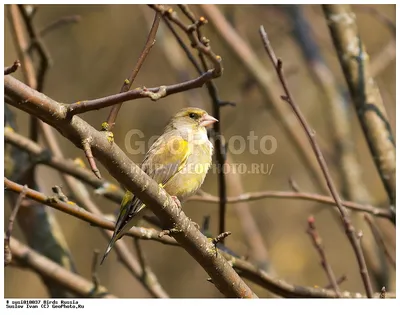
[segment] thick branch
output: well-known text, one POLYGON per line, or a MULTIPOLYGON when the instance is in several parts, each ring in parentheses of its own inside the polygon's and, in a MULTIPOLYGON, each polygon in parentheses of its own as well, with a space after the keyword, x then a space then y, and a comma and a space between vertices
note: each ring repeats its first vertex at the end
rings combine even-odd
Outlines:
POLYGON ((324 12, 347 84, 350 91, 357 114, 376 166, 392 204, 395 205, 396 193, 396 159, 395 144, 393 136, 381 95, 379 89, 370 73, 371 73, 367 52, 359 36, 355 15, 352 11, 350 5, 323 5, 324 12))
POLYGON ((129 159, 121 149, 114 143, 110 143, 104 133, 98 131, 76 116, 67 118, 67 110, 64 106, 34 90, 12 77, 5 76, 5 93, 12 101, 12 105, 37 117, 54 127, 80 149, 82 140, 92 136, 92 150, 94 155, 118 181, 134 194, 140 198, 169 229, 173 227, 182 232, 174 234, 174 237, 189 254, 202 266, 212 279, 216 287, 225 295, 229 297, 256 297, 256 296, 221 255, 215 255, 213 243, 205 237, 177 206, 173 199, 153 180, 129 159))
POLYGON ((45 278, 81 297, 91 297, 116 298, 116 297, 108 293, 106 288, 102 286, 98 286, 97 290, 93 290, 93 283, 66 269, 42 255, 41 255, 32 249, 16 240, 15 238, 11 237, 11 246, 13 258, 22 266, 31 269, 44 278, 45 278))

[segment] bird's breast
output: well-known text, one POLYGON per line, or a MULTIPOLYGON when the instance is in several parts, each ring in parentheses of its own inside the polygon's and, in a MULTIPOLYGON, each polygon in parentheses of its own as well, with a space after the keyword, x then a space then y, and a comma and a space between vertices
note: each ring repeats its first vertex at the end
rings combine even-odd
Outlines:
POLYGON ((192 151, 185 165, 182 169, 164 188, 171 196, 176 196, 181 201, 183 201, 192 195, 196 193, 201 186, 211 165, 213 148, 211 142, 207 141, 200 145, 194 145, 192 151))

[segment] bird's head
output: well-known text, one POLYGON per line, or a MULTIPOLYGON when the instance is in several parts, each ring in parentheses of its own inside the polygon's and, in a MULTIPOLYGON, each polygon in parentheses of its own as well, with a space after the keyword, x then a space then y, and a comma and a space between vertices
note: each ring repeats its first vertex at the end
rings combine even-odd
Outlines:
POLYGON ((184 108, 174 115, 167 126, 171 128, 182 129, 189 129, 196 130, 200 129, 205 128, 212 125, 214 123, 219 121, 212 116, 208 114, 205 110, 198 108, 192 107, 184 108))

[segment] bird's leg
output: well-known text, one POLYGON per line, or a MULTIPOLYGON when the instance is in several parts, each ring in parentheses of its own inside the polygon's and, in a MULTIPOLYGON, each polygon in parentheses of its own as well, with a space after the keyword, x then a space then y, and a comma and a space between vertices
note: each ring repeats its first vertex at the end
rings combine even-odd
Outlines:
POLYGON ((174 201, 179 209, 181 210, 181 204, 178 198, 179 197, 173 196, 171 196, 174 201))

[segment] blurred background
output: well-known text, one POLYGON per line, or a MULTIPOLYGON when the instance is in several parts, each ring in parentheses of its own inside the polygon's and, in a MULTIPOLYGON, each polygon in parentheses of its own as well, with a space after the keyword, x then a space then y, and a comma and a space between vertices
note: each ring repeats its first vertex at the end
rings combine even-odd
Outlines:
MULTIPOLYGON (((257 137, 270 136, 276 138, 277 148, 273 154, 251 154, 247 148, 242 154, 229 154, 230 163, 259 164, 273 169, 267 174, 253 173, 229 175, 228 196, 267 190, 291 191, 290 179, 294 180, 302 192, 327 193, 313 178, 311 170, 299 159, 299 153, 283 131, 273 112, 272 106, 282 106, 307 151, 311 149, 302 129, 286 102, 272 103, 283 93, 259 35, 259 26, 264 25, 277 56, 282 58, 291 92, 315 132, 338 188, 343 198, 387 208, 388 199, 366 143, 351 100, 321 7, 317 5, 286 6, 280 5, 217 5, 224 16, 265 67, 275 99, 266 97, 248 70, 215 28, 211 21, 202 28, 203 35, 209 39, 213 51, 222 57, 224 72, 215 82, 222 100, 235 102, 236 106, 221 107, 221 131, 227 140, 236 135, 246 137, 253 131, 257 137), (321 80, 314 71, 318 62, 324 64, 343 102, 341 109, 331 108, 321 80), (347 140, 355 160, 350 179, 340 156, 337 135, 341 128, 348 131, 347 140), (338 125, 335 121, 335 110, 342 110, 346 118, 338 125), (356 186, 348 187, 352 179, 356 186)), ((80 15, 80 22, 62 27, 46 35, 43 40, 51 57, 52 65, 45 80, 44 93, 59 102, 68 103, 97 98, 118 93, 124 80, 134 67, 146 40, 155 12, 145 5, 40 5, 35 17, 35 25, 39 29, 64 16, 80 15)), ((226 239, 226 246, 266 270, 276 277, 297 285, 325 287, 329 282, 320 264, 320 260, 307 232, 307 218, 313 213, 329 261, 337 277, 347 276, 340 289, 364 293, 363 286, 354 254, 333 207, 306 201, 268 198, 243 204, 228 204, 226 227, 233 234, 226 239), (252 251, 243 221, 243 210, 255 225, 259 243, 252 251)), ((362 40, 370 57, 371 66, 382 96, 392 130, 395 135, 395 37, 390 26, 395 24, 395 5, 353 6, 362 40)), ((146 140, 161 133, 170 116, 182 107, 195 105, 212 112, 212 103, 205 87, 199 89, 169 96, 154 102, 149 99, 140 99, 124 103, 113 131, 116 142, 136 164, 142 162, 143 154, 130 154, 129 147, 135 148, 134 138, 126 137, 132 129, 142 130, 146 140)), ((149 263, 164 288, 171 297, 222 297, 214 285, 207 281, 208 275, 183 249, 143 240, 142 246, 149 263)), ((198 76, 163 22, 161 21, 156 41, 132 87, 168 85, 198 76)), ((108 242, 95 227, 49 208, 54 214, 66 239, 78 272, 87 279, 91 279, 91 263, 94 249, 105 250, 108 242)), ((100 282, 118 297, 150 297, 144 288, 118 261, 113 251, 98 271, 100 282)), ((46 287, 34 272, 9 266, 5 271, 5 298, 40 298, 49 296, 46 287)), ((368 263, 377 273, 370 271, 376 292, 385 284, 387 291, 395 291, 395 270, 382 259, 362 215, 353 215, 354 225, 363 231, 365 243, 373 249, 368 263)), ((201 225, 205 216, 210 216, 210 230, 213 236, 218 235, 218 204, 195 202, 184 204, 184 211, 193 220, 201 225)), ((52 194, 51 187, 63 184, 58 172, 41 165, 37 169, 37 180, 45 194, 52 194)), ((11 65, 17 56, 8 18, 5 10, 5 65, 11 65)), ((393 255, 395 246, 395 227, 386 220, 378 219, 378 224, 393 255)), ((107 118, 110 108, 80 115, 98 130, 107 118)), ((73 159, 79 157, 86 161, 82 151, 56 133, 64 155, 73 159)), ((29 133, 29 115, 11 108, 15 115, 18 131, 26 137, 29 133)), ((218 175, 210 171, 201 190, 218 196, 218 175)), ((119 206, 98 195, 93 195, 93 199, 105 214, 112 214, 119 206)), ((259 297, 272 297, 268 291, 246 280, 259 297)), ((25 243, 24 235, 17 224, 12 235, 25 243)), ((206 15, 200 6, 190 5, 196 16, 206 15)), ((6 198, 4 218, 7 223, 11 208, 6 198)), ((102 176, 115 183, 105 169, 98 163, 102 176)), ((12 75, 22 80, 21 70, 12 75)), ((191 23, 175 8, 187 25, 191 23)), ((134 250, 132 239, 124 240, 134 250)))

